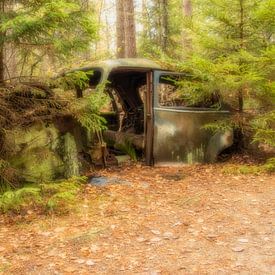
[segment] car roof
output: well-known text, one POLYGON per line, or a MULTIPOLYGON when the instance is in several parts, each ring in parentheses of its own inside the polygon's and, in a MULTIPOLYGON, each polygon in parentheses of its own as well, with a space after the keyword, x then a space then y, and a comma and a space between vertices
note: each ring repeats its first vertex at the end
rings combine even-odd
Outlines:
POLYGON ((119 59, 110 59, 97 62, 94 62, 84 67, 75 69, 73 71, 77 70, 81 70, 85 71, 96 68, 105 70, 106 71, 111 71, 116 68, 135 68, 156 69, 161 69, 161 66, 155 62, 148 59, 140 58, 123 58, 119 59))

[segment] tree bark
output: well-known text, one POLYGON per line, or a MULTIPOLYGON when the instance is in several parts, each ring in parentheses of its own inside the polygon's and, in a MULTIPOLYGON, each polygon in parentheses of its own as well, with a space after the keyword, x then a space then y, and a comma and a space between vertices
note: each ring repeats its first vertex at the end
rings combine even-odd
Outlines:
POLYGON ((136 57, 137 53, 136 48, 136 37, 135 18, 134 5, 133 0, 124 0, 124 20, 125 40, 125 57, 129 58, 133 58, 136 57))
MULTIPOLYGON (((186 19, 191 20, 192 16, 192 4, 191 0, 183 0, 183 14, 186 19)), ((185 30, 183 30, 182 35, 183 46, 187 52, 192 50, 192 40, 189 35, 187 31, 185 30)))
MULTIPOLYGON (((4 58, 4 45, 1 41, 0 43, 0 85, 4 83, 5 77, 5 73, 4 58)), ((0 35, 2 35, 1 32, 0 35)))
POLYGON ((168 0, 161 0, 161 49, 165 52, 167 51, 168 41, 168 0))
POLYGON ((184 0, 183 4, 184 14, 185 16, 190 17, 192 16, 192 5, 191 0, 184 0))
MULTIPOLYGON (((4 43, 5 33, 1 32, 0 33, 0 84, 2 84, 4 83, 5 75, 5 70, 4 57, 5 59, 4 50, 4 43)), ((0 13, 4 14, 5 10, 5 1, 1 1, 0 6, 0 13)), ((1 20, 0 23, 1 25, 1 20)))
POLYGON ((125 29, 124 24, 125 20, 124 7, 124 1, 122 0, 116 0, 116 32, 117 50, 117 58, 124 58, 125 56, 125 29))
MULTIPOLYGON (((240 49, 242 50, 244 47, 244 13, 243 0, 239 0, 240 8, 240 21, 239 25, 240 37, 240 49)), ((242 87, 240 87, 238 95, 239 107, 239 112, 243 112, 243 92, 244 88, 242 87)), ((241 66, 242 62, 240 59, 240 64, 241 66)))

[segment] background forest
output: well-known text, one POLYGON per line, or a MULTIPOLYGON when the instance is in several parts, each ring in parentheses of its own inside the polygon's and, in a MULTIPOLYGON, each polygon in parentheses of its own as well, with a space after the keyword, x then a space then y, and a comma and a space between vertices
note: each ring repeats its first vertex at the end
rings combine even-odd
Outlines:
MULTIPOLYGON (((21 80, 29 76, 48 77, 70 67, 78 67, 96 60, 119 57, 145 57, 153 59, 169 67, 192 74, 193 78, 180 84, 184 97, 193 102, 198 101, 210 94, 217 93, 230 104, 235 111, 243 112, 244 108, 250 114, 263 114, 252 126, 258 130, 256 138, 274 145, 274 131, 267 132, 267 126, 274 118, 274 11, 275 2, 271 0, 236 0, 232 1, 220 0, 144 0, 140 1, 126 0, 59 0, 55 1, 49 0, 27 1, 1 0, 0 57, 0 83, 9 80, 21 80)), ((244 124, 244 121, 235 121, 235 124, 244 124)))
POLYGON ((275 137, 275 0, 0 0, 0 274, 274 274, 274 225, 275 137), (137 61, 119 62, 128 66, 111 71, 105 82, 103 71, 92 66, 92 62, 117 58, 147 58, 154 62, 140 60, 140 71, 129 69, 128 64, 137 65, 137 61), (157 95, 166 96, 184 103, 184 109, 175 104, 156 107, 157 95), (172 162, 157 162, 157 152, 165 157, 170 154, 172 162), (178 74, 157 71, 158 66, 182 73, 178 74), (74 70, 86 66, 94 71, 74 70))
MULTIPOLYGON (((29 84, 36 81, 47 83, 50 78, 67 69, 83 66, 97 60, 112 58, 143 57, 152 59, 165 67, 186 73, 189 77, 178 83, 183 98, 193 104, 201 102, 214 95, 220 99, 215 108, 219 109, 223 103, 230 106, 233 114, 232 120, 207 126, 212 130, 231 128, 236 129, 238 149, 251 148, 251 143, 256 143, 272 151, 275 145, 275 132, 274 128, 275 118, 275 88, 274 84, 275 70, 274 24, 275 20, 275 1, 267 0, 116 0, 0 0, 0 94, 1 158, 5 159, 5 147, 2 138, 6 130, 16 126, 25 126, 39 119, 46 121, 55 116, 56 110, 73 111, 75 107, 54 96, 47 88, 37 84, 29 84), (27 83, 32 86, 31 90, 18 85, 27 83), (41 97, 48 100, 41 105, 41 97), (18 102, 26 107, 16 107, 18 102)), ((86 76, 80 74, 74 79, 65 79, 65 84, 77 89, 77 85, 85 85, 86 76)), ((96 121, 100 124, 99 112, 101 101, 95 98, 88 101, 96 108, 90 108, 90 114, 96 110, 96 121)), ((83 116, 78 118, 85 125, 92 125, 91 121, 84 121, 83 116)), ((1 165, 6 168, 4 160, 1 165)))

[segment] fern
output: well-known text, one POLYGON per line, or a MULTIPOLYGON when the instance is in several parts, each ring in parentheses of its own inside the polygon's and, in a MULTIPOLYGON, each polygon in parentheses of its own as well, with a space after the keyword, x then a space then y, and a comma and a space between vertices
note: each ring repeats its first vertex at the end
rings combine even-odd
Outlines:
POLYGON ((274 173, 275 171, 275 158, 271 158, 267 160, 267 161, 263 166, 263 167, 265 170, 266 171, 272 173, 274 173))
POLYGON ((82 183, 86 182, 86 177, 74 177, 65 181, 53 182, 40 184, 36 186, 26 186, 20 189, 16 190, 11 190, 7 191, 0 196, 0 212, 5 213, 17 213, 17 214, 25 212, 29 209, 39 209, 43 213, 66 213, 72 209, 72 207, 76 201, 77 196, 81 188, 82 183))
POLYGON ((52 212, 60 213, 64 213, 69 212, 69 211, 71 208, 76 202, 76 194, 71 191, 67 191, 65 192, 60 192, 55 194, 47 201, 46 206, 47 211, 52 212))
POLYGON ((213 133, 224 132, 228 131, 232 131, 232 129, 237 129, 239 127, 237 123, 235 121, 231 120, 221 120, 213 123, 209 123, 203 126, 202 128, 206 130, 208 130, 213 133))
POLYGON ((270 146, 275 147, 275 111, 272 111, 260 116, 259 116, 251 122, 252 129, 255 131, 255 136, 254 134, 253 142, 262 142, 269 145, 270 146))
POLYGON ((75 72, 70 72, 65 74, 65 75, 54 80, 53 79, 51 85, 56 86, 65 90, 76 90, 78 89, 83 90, 89 87, 89 82, 90 78, 89 77, 93 75, 93 71, 89 71, 85 72, 81 71, 73 71, 75 72))
POLYGON ((116 147, 120 150, 128 155, 133 161, 137 161, 137 154, 134 147, 133 147, 132 143, 128 140, 127 140, 122 144, 118 144, 116 147))
POLYGON ((110 98, 106 95, 104 91, 106 83, 98 85, 95 91, 91 92, 89 96, 84 98, 81 100, 75 102, 73 108, 74 114, 77 119, 83 127, 92 132, 99 132, 106 129, 106 125, 107 121, 102 117, 100 112, 105 106, 109 104, 110 98))
POLYGON ((40 204, 42 200, 40 194, 40 189, 38 188, 24 187, 24 188, 14 191, 9 191, 5 192, 1 197, 0 195, 0 211, 4 212, 5 213, 10 211, 14 212, 19 213, 22 209, 30 207, 30 205, 40 205, 40 204))

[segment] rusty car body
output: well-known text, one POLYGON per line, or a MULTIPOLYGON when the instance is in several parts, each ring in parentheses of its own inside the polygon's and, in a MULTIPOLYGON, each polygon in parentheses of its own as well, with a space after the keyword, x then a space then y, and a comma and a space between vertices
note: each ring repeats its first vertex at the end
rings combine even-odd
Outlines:
MULTIPOLYGON (((94 87, 103 83, 107 83, 106 89, 112 101, 111 112, 105 115, 109 122, 108 130, 104 133, 104 137, 112 147, 116 143, 130 141, 135 148, 140 151, 147 165, 163 165, 180 164, 202 162, 214 162, 222 151, 231 146, 233 142, 233 135, 232 131, 219 132, 214 134, 203 128, 204 125, 219 120, 228 118, 231 113, 227 110, 218 110, 213 108, 195 107, 185 106, 176 96, 175 85, 168 79, 182 75, 178 73, 163 69, 157 63, 144 59, 116 59, 99 62, 86 67, 77 69, 83 71, 93 71, 93 75, 90 79, 90 86, 94 87)), ((77 96, 84 96, 81 92, 77 96)))

